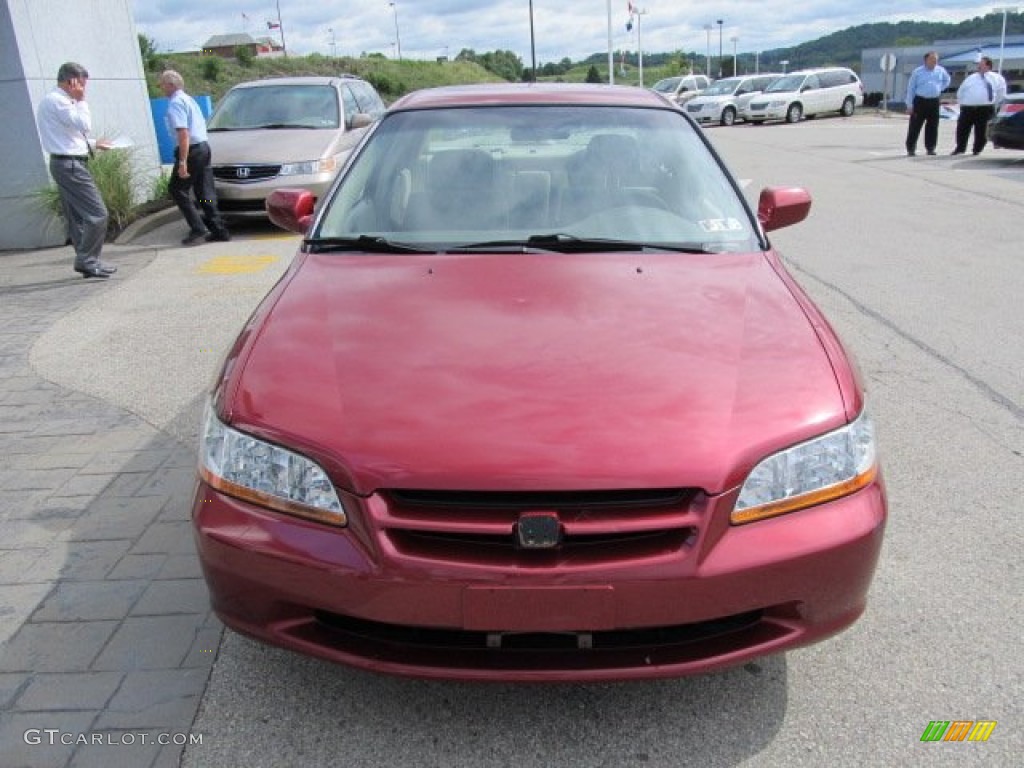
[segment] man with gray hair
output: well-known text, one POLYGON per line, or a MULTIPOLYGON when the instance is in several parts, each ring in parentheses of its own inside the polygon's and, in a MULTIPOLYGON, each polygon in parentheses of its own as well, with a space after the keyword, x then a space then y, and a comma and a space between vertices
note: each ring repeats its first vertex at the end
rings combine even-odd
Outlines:
POLYGON ((207 242, 230 240, 230 235, 218 210, 205 117, 196 101, 184 91, 183 77, 175 70, 166 70, 159 77, 158 85, 169 101, 166 117, 167 130, 175 140, 175 163, 169 183, 169 193, 189 225, 189 232, 181 242, 186 246, 204 237, 207 242), (195 204, 203 211, 201 217, 195 204))
POLYGON ((49 164, 50 173, 58 189, 70 240, 75 250, 74 270, 86 278, 108 278, 117 268, 100 260, 100 256, 107 232, 108 211, 87 164, 94 148, 107 149, 111 145, 107 140, 90 141, 89 136, 92 129, 91 114, 84 97, 89 73, 82 65, 68 61, 59 68, 56 88, 44 97, 37 110, 37 121, 42 147, 50 155, 49 164))

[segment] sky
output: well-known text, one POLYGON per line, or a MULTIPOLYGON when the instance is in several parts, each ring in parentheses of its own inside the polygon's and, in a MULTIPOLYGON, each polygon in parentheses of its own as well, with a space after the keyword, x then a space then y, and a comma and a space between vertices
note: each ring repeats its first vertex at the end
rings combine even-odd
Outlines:
MULTIPOLYGON (((455 57, 464 48, 481 53, 508 49, 519 55, 526 67, 531 63, 530 0, 321 0, 131 0, 137 31, 154 41, 158 51, 198 50, 211 35, 247 32, 254 37, 271 36, 280 41, 279 30, 269 30, 267 21, 277 21, 278 6, 288 53, 352 56, 374 53, 407 59, 435 60, 439 56, 455 57)), ((628 0, 611 1, 611 49, 654 52, 692 51, 717 57, 720 43, 724 56, 797 45, 858 24, 904 20, 957 22, 991 13, 995 5, 938 0, 901 0, 897 14, 892 0, 678 0, 635 0, 633 32, 627 31, 628 0)), ((567 58, 577 62, 594 53, 606 54, 609 47, 608 0, 533 0, 533 34, 537 66, 567 58)))

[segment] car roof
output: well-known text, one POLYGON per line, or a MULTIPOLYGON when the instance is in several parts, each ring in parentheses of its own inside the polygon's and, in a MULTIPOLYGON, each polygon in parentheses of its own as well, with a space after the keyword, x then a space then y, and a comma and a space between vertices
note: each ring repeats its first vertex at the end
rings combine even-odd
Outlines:
POLYGON ((270 77, 257 80, 238 83, 233 88, 265 87, 279 85, 331 85, 346 80, 359 79, 349 75, 340 75, 336 76, 300 76, 270 77))
POLYGON ((632 86, 568 83, 487 83, 481 84, 447 86, 418 90, 404 96, 392 105, 391 111, 437 108, 517 104, 522 105, 564 105, 568 104, 602 106, 642 107, 666 109, 673 109, 660 94, 649 90, 632 86))

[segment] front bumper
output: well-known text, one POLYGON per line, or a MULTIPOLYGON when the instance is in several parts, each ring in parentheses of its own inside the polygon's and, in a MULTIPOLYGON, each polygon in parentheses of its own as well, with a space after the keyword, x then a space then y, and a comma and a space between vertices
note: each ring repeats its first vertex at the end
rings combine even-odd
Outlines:
POLYGON ((551 552, 527 565, 497 559, 490 567, 486 551, 459 564, 450 555, 466 545, 457 541, 422 550, 397 545, 377 529, 381 500, 372 496, 348 529, 336 529, 270 512, 222 495, 200 482, 193 509, 197 546, 215 612, 232 629, 276 645, 336 662, 381 672, 426 678, 519 681, 592 681, 674 677, 711 671, 823 639, 851 625, 862 612, 881 546, 886 510, 881 481, 851 496, 786 516, 738 527, 725 523, 734 497, 705 498, 691 510, 697 523, 677 548, 625 549, 621 560, 575 562, 551 552))

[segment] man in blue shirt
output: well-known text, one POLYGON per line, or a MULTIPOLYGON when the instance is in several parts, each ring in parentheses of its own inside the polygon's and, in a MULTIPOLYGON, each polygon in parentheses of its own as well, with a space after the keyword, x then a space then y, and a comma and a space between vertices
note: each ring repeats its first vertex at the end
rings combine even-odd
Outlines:
POLYGON ((937 63, 938 57, 936 51, 929 51, 924 56, 924 64, 916 68, 911 75, 908 82, 905 102, 909 111, 909 122, 906 140, 906 149, 908 156, 915 156, 919 136, 923 125, 925 132, 925 147, 928 155, 935 155, 938 137, 941 93, 949 86, 951 78, 947 71, 937 63))
POLYGON ((204 237, 207 242, 230 240, 230 235, 218 210, 205 118, 195 100, 185 92, 183 78, 175 70, 165 70, 157 83, 169 101, 166 117, 168 130, 176 142, 174 167, 169 184, 169 193, 191 228, 181 243, 188 245, 204 237), (192 194, 202 210, 202 216, 198 213, 192 194))

